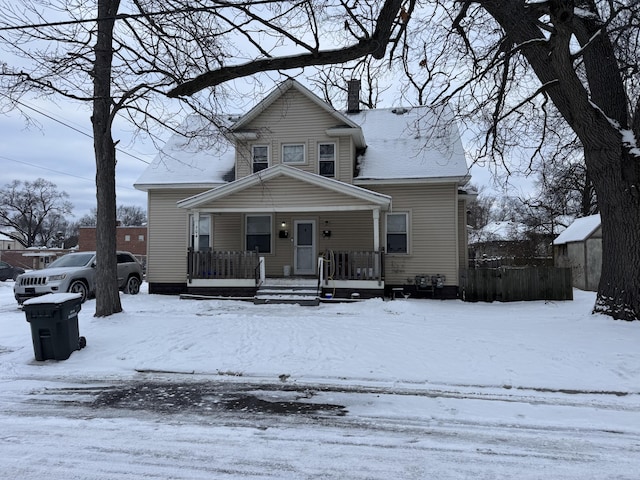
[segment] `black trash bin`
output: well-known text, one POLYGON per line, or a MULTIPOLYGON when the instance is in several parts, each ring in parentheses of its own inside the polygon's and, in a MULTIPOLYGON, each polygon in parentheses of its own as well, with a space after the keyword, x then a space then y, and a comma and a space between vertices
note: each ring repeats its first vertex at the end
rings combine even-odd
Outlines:
POLYGON ((48 294, 25 301, 23 305, 27 322, 31 324, 32 341, 36 360, 41 361, 49 359, 66 360, 75 351, 85 346, 87 340, 79 336, 78 319, 78 313, 81 309, 81 295, 72 293, 59 293, 55 294, 48 294))

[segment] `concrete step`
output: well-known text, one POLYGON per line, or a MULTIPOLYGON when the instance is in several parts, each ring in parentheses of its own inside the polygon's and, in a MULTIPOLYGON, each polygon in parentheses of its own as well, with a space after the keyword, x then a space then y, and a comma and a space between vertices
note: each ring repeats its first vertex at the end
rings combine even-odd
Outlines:
POLYGON ((254 298, 254 304, 298 304, 306 306, 316 306, 320 303, 317 294, 317 290, 308 285, 304 286, 286 285, 276 285, 270 284, 268 285, 262 285, 259 289, 254 298))

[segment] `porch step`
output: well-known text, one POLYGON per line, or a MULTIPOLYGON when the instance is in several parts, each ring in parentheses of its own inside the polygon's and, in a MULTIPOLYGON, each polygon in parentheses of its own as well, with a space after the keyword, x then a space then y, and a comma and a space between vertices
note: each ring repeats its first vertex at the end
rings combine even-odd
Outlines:
POLYGON ((260 287, 254 298, 254 304, 298 304, 304 306, 318 306, 320 302, 316 289, 308 285, 303 285, 297 286, 293 285, 271 284, 265 284, 260 287))

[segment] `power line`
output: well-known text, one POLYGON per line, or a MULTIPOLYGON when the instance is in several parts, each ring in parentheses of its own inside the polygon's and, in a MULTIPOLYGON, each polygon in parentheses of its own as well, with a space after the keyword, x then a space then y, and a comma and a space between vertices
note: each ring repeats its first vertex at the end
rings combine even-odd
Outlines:
POLYGON ((263 0, 261 1, 239 2, 235 4, 230 2, 218 2, 218 5, 214 5, 205 7, 188 7, 166 11, 129 14, 120 14, 98 18, 84 19, 23 25, 19 25, 4 27, 0 27, 0 31, 22 30, 27 29, 34 29, 47 27, 66 26, 90 23, 94 23, 100 21, 112 21, 134 19, 184 13, 193 13, 208 12, 225 8, 240 7, 248 5, 254 6, 264 4, 278 3, 278 0, 263 0))
POLYGON ((24 161, 18 160, 1 155, 0 154, 0 159, 2 159, 21 164, 26 165, 54 173, 68 176, 83 180, 88 181, 95 184, 95 180, 63 172, 38 165, 24 161))
MULTIPOLYGON (((13 100, 14 102, 19 104, 25 108, 29 109, 43 116, 68 128, 72 130, 93 140, 93 136, 84 131, 57 118, 39 109, 29 105, 19 100, 13 100)), ((116 147, 117 151, 130 157, 146 164, 150 164, 150 162, 139 157, 126 151, 116 147)), ((7 95, 0 92, 0 95, 9 98, 7 95)))
MULTIPOLYGON (((50 172, 75 178, 82 180, 87 181, 95 185, 95 179, 91 179, 68 173, 56 170, 39 165, 24 161, 18 160, 1 155, 0 154, 0 159, 2 159, 13 162, 25 165, 50 172)), ((124 186, 117 187, 120 189, 124 188, 125 189, 137 191, 136 189, 130 187, 124 186)))

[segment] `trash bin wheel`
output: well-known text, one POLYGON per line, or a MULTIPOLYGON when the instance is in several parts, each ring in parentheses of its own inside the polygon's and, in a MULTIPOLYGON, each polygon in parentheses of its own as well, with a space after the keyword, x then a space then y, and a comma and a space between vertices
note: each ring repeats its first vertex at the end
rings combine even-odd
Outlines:
POLYGON ((78 342, 79 349, 81 349, 85 347, 86 345, 86 339, 84 336, 80 336, 78 342))

